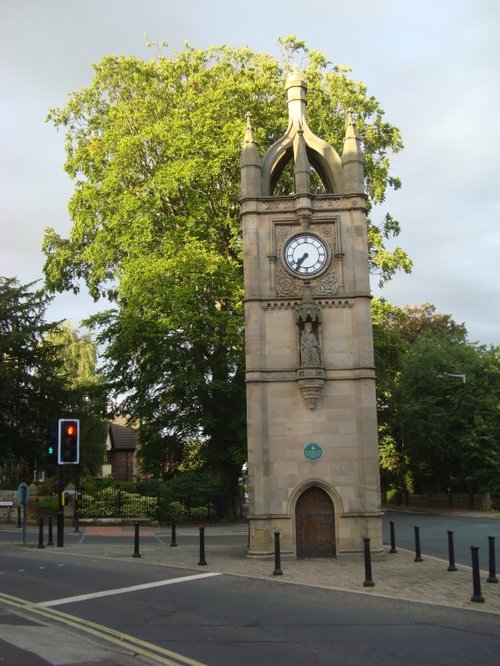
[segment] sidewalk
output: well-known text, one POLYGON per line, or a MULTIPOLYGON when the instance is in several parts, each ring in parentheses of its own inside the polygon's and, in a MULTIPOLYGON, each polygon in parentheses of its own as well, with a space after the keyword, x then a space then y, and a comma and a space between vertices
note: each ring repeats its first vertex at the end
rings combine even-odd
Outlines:
MULTIPOLYGON (((139 547, 140 557, 134 560, 139 564, 156 564, 202 572, 215 572, 264 579, 280 584, 298 584, 420 602, 500 614, 500 584, 487 583, 488 572, 481 571, 481 587, 484 603, 472 602, 473 586, 471 568, 457 564, 457 572, 447 572, 448 562, 422 553, 423 562, 414 562, 414 553, 397 547, 397 553, 391 554, 387 545, 384 559, 373 559, 371 564, 373 587, 364 587, 365 569, 363 556, 353 559, 317 559, 301 560, 281 558, 282 575, 273 575, 275 559, 256 559, 247 557, 244 541, 246 530, 241 524, 205 528, 205 552, 206 566, 197 565, 200 558, 198 536, 198 528, 177 528, 177 547, 170 547, 170 529, 141 527, 139 547), (240 535, 244 544, 239 545, 211 542, 211 536, 240 535), (188 542, 182 539, 187 536, 196 537, 188 542)), ((113 558, 131 558, 134 552, 134 529, 129 527, 86 528, 90 532, 124 537, 100 544, 86 543, 84 533, 79 544, 65 545, 64 554, 79 555, 113 558)))

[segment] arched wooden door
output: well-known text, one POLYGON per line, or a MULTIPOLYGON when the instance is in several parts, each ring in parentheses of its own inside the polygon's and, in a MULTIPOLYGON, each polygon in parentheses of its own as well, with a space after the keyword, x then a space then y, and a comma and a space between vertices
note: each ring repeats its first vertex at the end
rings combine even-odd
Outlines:
POLYGON ((336 555, 334 514, 334 508, 330 497, 319 487, 313 486, 304 491, 298 499, 295 512, 296 518, 296 542, 298 558, 332 557, 336 555))

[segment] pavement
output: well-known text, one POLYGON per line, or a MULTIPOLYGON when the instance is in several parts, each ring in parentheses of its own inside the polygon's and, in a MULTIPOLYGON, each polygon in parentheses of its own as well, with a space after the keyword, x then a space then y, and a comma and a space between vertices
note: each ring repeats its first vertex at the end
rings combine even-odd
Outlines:
MULTIPOLYGON (((245 540, 247 526, 242 523, 205 528, 205 565, 199 565, 200 557, 199 538, 184 540, 186 536, 199 537, 199 527, 176 527, 176 547, 171 546, 170 529, 141 527, 140 532, 138 565, 154 564, 206 572, 214 572, 269 580, 281 584, 296 584, 405 600, 500 614, 500 584, 487 583, 488 571, 480 571, 481 591, 484 601, 480 603, 471 601, 474 592, 471 566, 456 564, 457 571, 447 572, 449 561, 422 554, 422 562, 415 562, 415 553, 398 547, 396 553, 390 553, 387 545, 383 557, 373 558, 371 562, 371 579, 373 586, 365 586, 366 576, 365 563, 362 555, 353 558, 325 559, 320 558, 300 560, 281 557, 281 575, 275 575, 275 557, 262 559, 248 557, 245 540), (241 545, 234 544, 234 539, 211 539, 227 535, 241 536, 241 545)), ((65 555, 92 556, 129 560, 134 554, 134 527, 83 527, 81 541, 64 547, 65 555), (85 540, 85 529, 87 534, 115 536, 106 543, 92 543, 85 540)))

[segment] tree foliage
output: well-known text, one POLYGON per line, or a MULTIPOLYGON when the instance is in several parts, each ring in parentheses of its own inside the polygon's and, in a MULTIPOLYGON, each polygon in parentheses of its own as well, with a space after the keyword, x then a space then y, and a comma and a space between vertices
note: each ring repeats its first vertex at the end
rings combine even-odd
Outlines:
MULTIPOLYGON (((121 402, 121 411, 140 422, 144 457, 154 449, 160 455, 182 450, 184 443, 201 439, 207 465, 218 474, 235 477, 244 457, 245 433, 243 367, 242 261, 238 198, 239 162, 246 112, 251 111, 257 139, 265 149, 284 133, 286 120, 285 77, 293 61, 302 58, 309 89, 309 125, 341 152, 347 110, 352 110, 364 148, 369 205, 384 203, 387 188, 399 188, 400 182, 390 174, 389 155, 403 148, 399 131, 384 119, 384 112, 363 84, 350 79, 347 68, 333 65, 321 54, 292 37, 282 40, 283 63, 268 55, 225 46, 199 50, 188 47, 171 57, 161 55, 146 62, 133 57, 105 57, 96 65, 92 84, 72 94, 65 108, 51 110, 49 120, 66 134, 66 171, 76 184, 69 208, 73 222, 68 239, 48 228, 44 241, 46 282, 50 290, 76 290, 82 277, 94 299, 106 295, 114 307, 93 320, 106 344, 106 371, 121 402)), ((383 284, 399 269, 410 271, 410 261, 402 250, 387 251, 383 241, 400 233, 397 222, 388 213, 380 225, 370 223, 371 265, 383 284)))
POLYGON ((90 335, 78 332, 68 321, 60 324, 46 334, 45 340, 51 344, 55 350, 58 361, 57 373, 64 383, 65 391, 65 400, 64 411, 59 411, 59 418, 68 415, 80 419, 80 460, 84 473, 93 476, 99 472, 105 455, 107 424, 104 419, 107 413, 107 387, 102 376, 97 370, 97 345, 90 335))
POLYGON ((384 303, 374 305, 375 343, 379 365, 379 419, 382 478, 386 487, 419 492, 443 492, 449 489, 459 492, 498 491, 500 474, 500 381, 500 350, 471 344, 467 340, 467 333, 463 324, 457 324, 450 316, 437 313, 435 307, 427 303, 417 307, 396 308, 384 303))
POLYGON ((45 322, 45 311, 51 299, 43 290, 34 288, 34 283, 23 285, 15 278, 0 277, 0 467, 19 466, 20 472, 29 478, 29 469, 41 461, 43 427, 52 411, 64 400, 64 382, 59 374, 60 362, 56 350, 46 337, 58 324, 45 322))
POLYGON ((63 325, 59 322, 47 322, 45 312, 52 298, 44 290, 35 288, 35 283, 23 285, 15 278, 0 277, 0 437, 0 465, 6 475, 12 474, 11 482, 16 483, 18 475, 31 478, 35 468, 39 470, 46 466, 44 432, 49 420, 72 416, 81 418, 82 434, 82 457, 85 470, 95 473, 102 460, 105 435, 102 431, 101 420, 106 402, 104 386, 95 373, 96 346, 87 335, 81 337, 68 325, 63 325))

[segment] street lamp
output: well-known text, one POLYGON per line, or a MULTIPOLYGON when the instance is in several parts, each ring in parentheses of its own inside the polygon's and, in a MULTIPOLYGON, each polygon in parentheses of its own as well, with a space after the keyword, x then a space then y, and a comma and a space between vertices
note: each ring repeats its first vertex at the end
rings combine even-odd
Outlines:
POLYGON ((451 377, 458 378, 462 379, 463 383, 466 384, 466 376, 465 374, 461 374, 449 373, 443 372, 445 373, 440 373, 436 376, 443 378, 444 377, 451 377))
POLYGON ((463 373, 450 373, 444 372, 436 375, 441 378, 448 378, 446 377, 462 379, 463 385, 463 397, 464 411, 465 429, 467 430, 468 425, 467 406, 467 402, 466 379, 466 375, 463 373))
MULTIPOLYGON (((463 373, 450 373, 444 372, 438 374, 438 377, 445 378, 447 377, 461 379, 463 383, 463 394, 464 416, 465 433, 467 433, 468 427, 467 399, 466 382, 466 375, 463 373)), ((468 481, 469 489, 469 496, 470 508, 473 508, 474 502, 473 493, 471 488, 470 481, 468 481)), ((451 493, 450 495, 450 503, 451 501, 451 493)))

